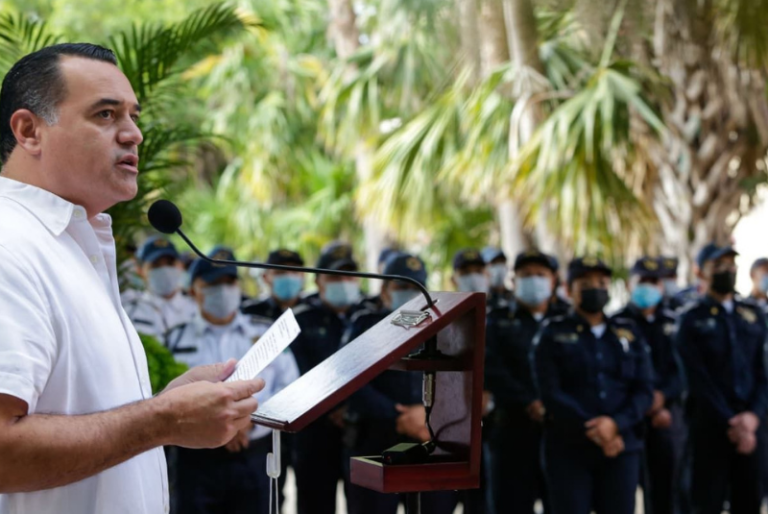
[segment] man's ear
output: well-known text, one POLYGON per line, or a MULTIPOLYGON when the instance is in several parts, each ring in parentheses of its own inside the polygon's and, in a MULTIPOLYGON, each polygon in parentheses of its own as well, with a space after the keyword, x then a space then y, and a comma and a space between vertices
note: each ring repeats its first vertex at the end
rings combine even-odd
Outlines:
POLYGON ((32 156, 39 156, 42 150, 41 144, 42 138, 41 126, 46 122, 27 109, 19 109, 13 113, 10 119, 10 126, 19 147, 32 156))

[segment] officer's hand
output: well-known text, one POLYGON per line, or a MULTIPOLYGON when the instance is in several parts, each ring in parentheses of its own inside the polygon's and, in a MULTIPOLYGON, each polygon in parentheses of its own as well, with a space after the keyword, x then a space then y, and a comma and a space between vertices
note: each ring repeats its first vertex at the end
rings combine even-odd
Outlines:
POLYGON ((526 409, 527 414, 533 421, 541 423, 543 421, 545 413, 545 409, 543 404, 540 400, 536 400, 531 402, 526 409))
POLYGON ((215 448, 223 446, 232 440, 239 431, 251 427, 250 415, 258 409, 258 401, 252 396, 264 388, 264 381, 259 379, 226 383, 213 383, 205 381, 179 386, 150 401, 156 402, 168 439, 167 444, 190 448, 215 448))
POLYGON ((239 431, 236 435, 230 442, 226 444, 225 448, 231 453, 237 453, 243 450, 248 448, 250 441, 250 427, 246 427, 245 429, 239 431))
POLYGON ((623 439, 620 435, 618 435, 603 446, 603 451, 605 456, 609 458, 614 458, 623 452, 625 448, 624 444, 623 439))
POLYGON ((729 424, 732 428, 753 434, 757 429, 760 423, 759 419, 753 412, 745 411, 735 416, 729 420, 729 424))
POLYGON ((614 439, 618 434, 618 428, 613 419, 607 416, 601 416, 585 422, 585 427, 588 429, 586 433, 587 437, 591 439, 596 444, 602 447, 605 443, 614 439))
POLYGON ((237 363, 236 359, 231 359, 226 362, 210 365, 194 367, 172 381, 168 385, 161 394, 177 387, 201 381, 216 382, 220 382, 227 379, 234 371, 237 363))
POLYGON ((665 397, 662 392, 657 390, 658 391, 654 391, 653 400, 652 406, 650 408, 647 413, 648 415, 652 416, 659 411, 664 408, 665 404, 665 397))
POLYGON ((651 423, 652 427, 656 428, 663 429, 669 428, 672 424, 672 417, 670 411, 666 409, 661 409, 654 414, 652 418, 651 423))
POLYGON ((423 405, 415 405, 405 406, 397 403, 396 409, 400 414, 396 421, 396 428, 397 432, 422 442, 428 441, 430 437, 429 432, 426 426, 426 412, 423 405))
POLYGON ((756 449, 757 444, 756 437, 754 433, 750 433, 746 434, 743 434, 736 445, 736 449, 738 453, 745 455, 749 455, 753 453, 756 449))

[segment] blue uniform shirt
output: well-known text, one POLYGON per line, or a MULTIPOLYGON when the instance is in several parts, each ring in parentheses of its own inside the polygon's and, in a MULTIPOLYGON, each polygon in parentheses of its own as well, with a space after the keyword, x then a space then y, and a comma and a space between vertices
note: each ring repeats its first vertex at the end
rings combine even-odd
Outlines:
POLYGON ((648 348, 631 320, 617 318, 607 319, 604 333, 599 338, 594 335, 587 321, 575 313, 545 321, 534 346, 535 376, 539 392, 547 412, 545 430, 557 433, 575 442, 591 443, 586 437, 585 421, 601 416, 609 416, 614 420, 624 440, 626 451, 642 449, 642 421, 653 400, 653 380, 648 348))
POLYGON ((710 296, 705 296, 686 310, 681 316, 677 337, 677 345, 684 364, 689 383, 690 397, 696 413, 704 414, 725 425, 731 417, 745 411, 750 411, 763 418, 768 407, 768 384, 765 361, 766 320, 761 310, 752 304, 736 299, 731 312, 710 296))

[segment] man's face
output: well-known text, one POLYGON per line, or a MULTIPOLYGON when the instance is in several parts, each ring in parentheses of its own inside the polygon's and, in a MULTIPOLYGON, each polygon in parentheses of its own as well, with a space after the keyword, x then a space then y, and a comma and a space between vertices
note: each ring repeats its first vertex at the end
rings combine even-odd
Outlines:
POLYGON ((85 207, 90 217, 119 202, 132 199, 137 193, 138 159, 138 146, 144 140, 137 124, 140 108, 129 81, 117 67, 109 63, 83 58, 63 56, 58 64, 66 86, 66 96, 57 108, 57 123, 50 126, 41 122, 40 154, 39 158, 44 179, 52 192, 74 203, 85 207))
POLYGON ((592 271, 587 273, 583 276, 574 280, 568 287, 567 290, 569 296, 575 306, 581 305, 583 291, 589 289, 608 289, 611 281, 610 277, 604 273, 596 271, 592 271))
POLYGON ((763 281, 764 277, 768 276, 768 265, 763 265, 757 267, 751 271, 751 278, 755 289, 762 291, 761 285, 763 281))
POLYGON ((549 268, 539 263, 529 263, 522 266, 515 271, 515 281, 525 278, 532 277, 543 277, 549 279, 552 284, 552 288, 554 291, 556 279, 555 273, 549 268))
POLYGON ((181 270, 184 270, 183 264, 180 260, 175 258, 171 256, 164 256, 159 258, 158 258, 151 262, 146 262, 142 264, 141 269, 141 273, 144 278, 148 277, 150 270, 159 268, 168 267, 175 267, 181 270))
POLYGON ((705 285, 707 290, 710 290, 713 280, 713 276, 720 273, 729 272, 737 273, 737 268, 734 255, 726 255, 715 260, 709 260, 705 262, 701 270, 702 283, 705 285))

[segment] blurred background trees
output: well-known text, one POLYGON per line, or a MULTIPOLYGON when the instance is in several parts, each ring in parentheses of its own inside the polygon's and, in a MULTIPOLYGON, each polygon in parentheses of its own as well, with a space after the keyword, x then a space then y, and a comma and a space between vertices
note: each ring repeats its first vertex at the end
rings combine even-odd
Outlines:
POLYGON ((500 244, 511 254, 533 244, 567 259, 575 253, 595 252, 623 266, 643 252, 679 255, 687 272, 693 253, 707 241, 727 238, 735 224, 752 208, 767 176, 768 121, 765 76, 768 53, 768 0, 247 0, 222 6, 198 0, 0 0, 0 76, 22 54, 55 40, 101 42, 115 49, 145 108, 141 197, 114 212, 125 241, 146 230, 142 214, 148 201, 170 195, 182 205, 186 230, 206 248, 220 242, 234 246, 241 258, 262 258, 278 245, 296 248, 312 262, 324 243, 339 237, 353 242, 370 269, 383 246, 396 245, 420 252, 436 272, 434 285, 442 285, 452 253, 462 247, 500 244))

